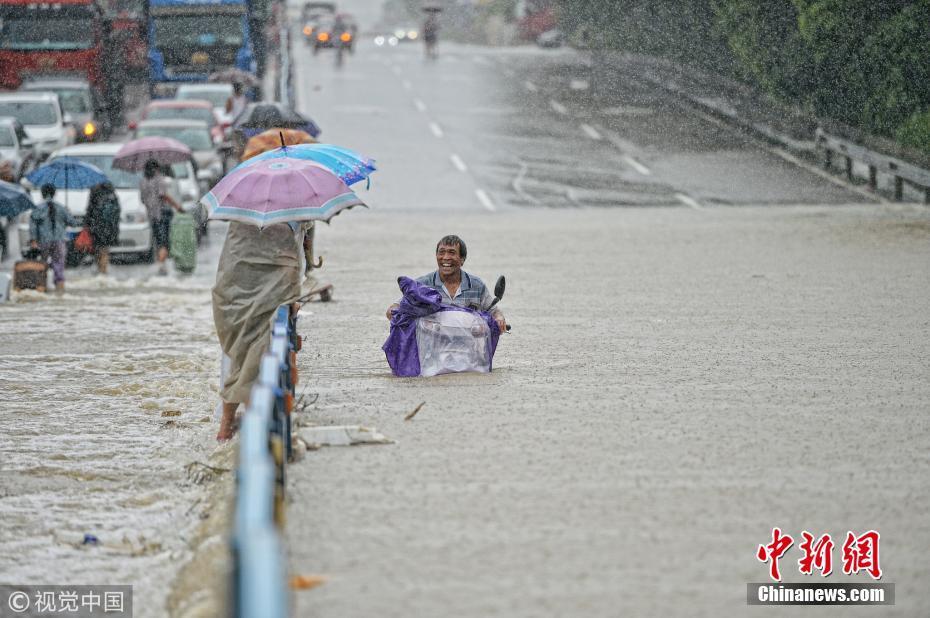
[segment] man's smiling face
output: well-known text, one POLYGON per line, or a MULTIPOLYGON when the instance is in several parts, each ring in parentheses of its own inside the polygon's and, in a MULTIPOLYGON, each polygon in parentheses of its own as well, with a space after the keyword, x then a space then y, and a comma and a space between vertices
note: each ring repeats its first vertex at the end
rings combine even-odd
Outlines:
POLYGON ((440 244, 436 252, 436 256, 439 274, 441 278, 445 279, 450 278, 454 279, 460 277, 461 270, 464 260, 460 254, 460 249, 458 245, 450 245, 440 244))

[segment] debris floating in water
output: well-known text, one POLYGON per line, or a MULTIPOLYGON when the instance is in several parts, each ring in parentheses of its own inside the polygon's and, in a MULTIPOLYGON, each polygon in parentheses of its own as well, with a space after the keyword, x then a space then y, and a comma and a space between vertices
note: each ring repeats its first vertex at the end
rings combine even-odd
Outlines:
POLYGON ((427 402, 423 401, 418 405, 409 413, 403 418, 406 421, 413 419, 420 410, 425 404, 427 402))

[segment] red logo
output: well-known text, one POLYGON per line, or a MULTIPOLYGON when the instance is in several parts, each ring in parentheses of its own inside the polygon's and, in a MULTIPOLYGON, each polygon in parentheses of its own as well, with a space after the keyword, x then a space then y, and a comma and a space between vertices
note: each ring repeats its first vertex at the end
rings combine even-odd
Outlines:
MULTIPOLYGON (((881 579, 882 575, 879 559, 879 548, 880 534, 874 530, 870 530, 859 537, 849 530, 842 547, 843 573, 851 576, 865 570, 873 579, 881 579)), ((798 546, 803 555, 798 561, 800 574, 811 575, 816 569, 824 578, 833 572, 833 551, 835 544, 829 533, 816 537, 808 531, 803 531, 801 535, 802 539, 798 546)), ((778 562, 794 544, 794 539, 777 528, 772 528, 772 538, 770 543, 758 546, 756 557, 760 562, 769 563, 770 577, 775 581, 782 581, 778 562)))
POLYGON ((787 535, 782 535, 780 529, 776 527, 772 531, 772 542, 767 545, 759 545, 757 552, 757 558, 764 563, 770 561, 770 577, 776 581, 781 581, 781 578, 778 565, 778 561, 791 546, 794 541, 792 537, 787 535))

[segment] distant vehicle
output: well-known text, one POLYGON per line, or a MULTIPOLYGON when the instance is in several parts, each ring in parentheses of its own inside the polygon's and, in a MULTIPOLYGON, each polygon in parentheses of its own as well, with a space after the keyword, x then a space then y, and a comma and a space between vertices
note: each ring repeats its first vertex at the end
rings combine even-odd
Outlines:
POLYGON ((212 184, 223 175, 222 159, 211 137, 208 127, 205 122, 198 120, 164 119, 158 120, 150 119, 139 122, 134 135, 137 138, 154 136, 174 138, 191 149, 196 167, 196 175, 192 175, 191 180, 193 184, 191 188, 193 202, 199 197, 199 188, 196 183, 200 181, 212 184))
POLYGON ((560 47, 564 41, 564 36, 561 30, 554 28, 542 33, 536 39, 536 44, 543 48, 553 48, 560 47))
POLYGON ((205 100, 211 103, 215 115, 222 129, 228 127, 233 120, 226 111, 226 103, 233 93, 232 83, 199 83, 197 84, 181 84, 175 94, 175 100, 205 100))
POLYGON ((397 39, 398 42, 414 42, 420 39, 420 31, 418 27, 410 26, 395 28, 392 33, 393 37, 397 39))
POLYGON ((17 89, 24 80, 39 76, 76 76, 86 79, 95 91, 98 100, 107 101, 108 82, 103 78, 111 60, 110 25, 95 0, 67 0, 63 2, 36 2, 32 0, 0 0, 0 88, 17 89))
MULTIPOLYGON (((207 124, 214 144, 222 143, 223 133, 213 109, 212 103, 204 100, 191 100, 165 99, 151 102, 141 111, 140 120, 194 120, 201 121, 207 124)), ((136 129, 136 123, 130 123, 129 129, 136 129)))
POLYGON ((340 15, 335 17, 323 17, 316 21, 314 29, 313 51, 314 55, 321 49, 331 48, 343 51, 353 52, 357 27, 354 19, 347 15, 340 15))
POLYGON ((45 92, 0 93, 0 116, 14 117, 21 122, 34 147, 38 161, 42 161, 54 151, 73 143, 75 134, 70 115, 62 112, 57 94, 45 92))
POLYGON ((14 177, 17 181, 30 170, 35 161, 35 155, 32 147, 32 143, 19 120, 11 117, 0 117, 0 160, 7 161, 12 165, 14 177))
MULTIPOLYGON (((515 15, 518 35, 522 40, 540 43, 539 38, 543 34, 551 31, 556 28, 558 24, 552 0, 518 0, 514 11, 515 15)), ((551 37, 543 41, 552 41, 551 37)))
POLYGON ((98 141, 101 137, 104 112, 102 104, 96 101, 89 82, 79 79, 35 79, 23 83, 20 91, 33 92, 51 92, 57 95, 63 112, 69 114, 76 130, 75 141, 80 142, 98 141))
POLYGON ((253 44, 262 34, 253 32, 252 23, 249 18, 250 7, 259 4, 258 0, 148 0, 148 56, 150 71, 150 94, 154 96, 171 96, 179 84, 187 82, 205 82, 211 74, 232 68, 255 74, 258 67, 253 44))
POLYGON ((314 21, 315 25, 313 29, 313 53, 316 54, 322 49, 334 48, 334 19, 330 17, 324 17, 314 21))
MULTIPOLYGON (((97 167, 105 174, 114 186, 121 207, 119 245, 110 248, 112 253, 129 254, 147 260, 151 259, 152 239, 146 211, 140 199, 139 186, 141 175, 112 168, 112 159, 123 143, 100 142, 102 143, 73 145, 53 152, 50 160, 66 156, 73 157, 97 167)), ((88 206, 89 189, 60 189, 55 196, 56 201, 66 205, 70 212, 81 222, 88 206)), ((20 216, 18 227, 19 246, 25 251, 29 248, 29 218, 31 210, 20 216)), ((80 261, 81 256, 73 251, 73 242, 69 241, 68 262, 73 265, 80 261)), ((37 187, 33 192, 33 198, 37 203, 42 199, 37 187)), ((69 235, 73 238, 81 229, 69 227, 69 235)))
POLYGON ((306 2, 302 8, 301 16, 303 21, 306 22, 312 21, 321 16, 334 14, 336 11, 336 3, 330 2, 306 2))

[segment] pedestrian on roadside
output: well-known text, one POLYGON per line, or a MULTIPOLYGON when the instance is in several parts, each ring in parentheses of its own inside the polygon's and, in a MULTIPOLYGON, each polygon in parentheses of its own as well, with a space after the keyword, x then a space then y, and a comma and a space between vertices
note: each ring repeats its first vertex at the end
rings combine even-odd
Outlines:
POLYGON ((238 82, 233 82, 233 94, 227 100, 225 109, 227 113, 233 121, 244 111, 247 101, 244 92, 243 84, 238 82))
POLYGON ((66 207, 53 199, 56 193, 55 187, 50 184, 45 184, 40 187, 43 201, 34 208, 30 218, 30 245, 32 249, 39 249, 43 261, 50 261, 54 275, 54 282, 57 292, 63 293, 65 279, 64 272, 67 249, 67 226, 78 226, 79 222, 74 218, 66 207))
POLYGON ((119 223, 121 208, 113 186, 109 181, 91 187, 88 205, 84 220, 84 225, 92 236, 98 273, 107 275, 110 258, 110 247, 118 244, 119 234, 119 223))
POLYGON ((159 265, 158 275, 167 275, 167 261, 170 236, 170 224, 174 210, 182 211, 180 204, 172 197, 169 187, 170 180, 161 173, 161 167, 155 159, 149 159, 144 166, 143 178, 140 182, 140 190, 141 200, 146 208, 152 231, 153 241, 153 249, 156 253, 156 258, 159 265))
MULTIPOLYGON (((0 217, 0 261, 4 260, 8 251, 8 229, 9 221, 4 217, 0 217)), ((0 159, 0 180, 11 183, 15 183, 15 179, 12 165, 10 161, 0 159)))
POLYGON ((251 389, 258 376, 260 361, 270 342, 271 320, 278 307, 285 304, 291 305, 292 314, 300 309, 297 300, 301 295, 301 255, 306 225, 293 223, 270 225, 261 229, 248 223, 230 222, 218 265, 216 283, 212 292, 214 322, 223 353, 231 361, 220 391, 223 413, 216 439, 221 442, 231 439, 237 430, 236 413, 240 404, 248 405, 251 389))

